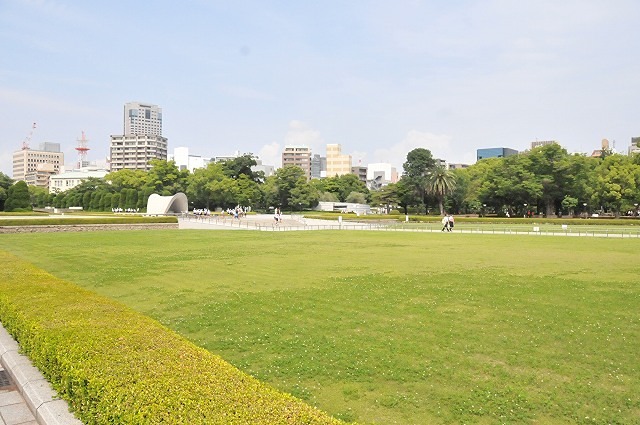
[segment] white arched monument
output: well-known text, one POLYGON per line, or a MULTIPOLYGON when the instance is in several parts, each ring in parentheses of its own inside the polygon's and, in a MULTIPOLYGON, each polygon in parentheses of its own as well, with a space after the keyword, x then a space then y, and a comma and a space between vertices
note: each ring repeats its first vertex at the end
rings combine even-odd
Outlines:
POLYGON ((186 195, 182 191, 172 196, 163 196, 156 194, 150 195, 147 202, 147 214, 152 215, 179 214, 188 211, 188 201, 186 195))

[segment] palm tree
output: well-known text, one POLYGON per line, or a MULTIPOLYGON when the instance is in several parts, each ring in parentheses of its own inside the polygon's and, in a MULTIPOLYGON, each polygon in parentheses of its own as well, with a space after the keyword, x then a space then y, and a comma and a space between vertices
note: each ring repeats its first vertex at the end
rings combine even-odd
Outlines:
POLYGON ((450 171, 441 166, 437 166, 432 169, 427 178, 427 184, 426 188, 427 192, 435 196, 438 200, 439 209, 442 216, 444 213, 444 209, 443 205, 445 196, 450 194, 456 189, 456 184, 455 175, 450 171))

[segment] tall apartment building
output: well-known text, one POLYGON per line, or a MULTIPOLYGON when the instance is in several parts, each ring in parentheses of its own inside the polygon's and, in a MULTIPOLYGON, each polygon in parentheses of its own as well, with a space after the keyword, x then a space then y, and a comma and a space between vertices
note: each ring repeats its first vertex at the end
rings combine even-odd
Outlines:
POLYGON ((327 144, 326 149, 327 171, 326 173, 327 177, 333 177, 352 173, 351 166, 352 159, 350 155, 343 155, 341 151, 341 144, 327 144))
POLYGON ((48 188, 49 178, 51 175, 59 173, 60 167, 64 165, 64 153, 60 152, 60 143, 45 142, 40 144, 39 150, 25 149, 13 152, 13 179, 17 181, 21 180, 25 181, 29 185, 48 188))
POLYGON ((318 179, 326 177, 326 157, 323 157, 318 154, 314 154, 311 160, 311 179, 318 179))
POLYGON ((123 135, 112 135, 110 143, 110 171, 117 171, 123 169, 136 169, 147 170, 151 168, 149 161, 153 159, 167 160, 168 139, 162 136, 162 109, 156 105, 144 104, 137 102, 131 102, 124 105, 123 135))
POLYGON ((149 135, 162 136, 162 109, 156 105, 144 104, 137 102, 132 102, 124 104, 124 124, 123 135, 149 135))
POLYGON ((282 167, 289 165, 294 165, 303 169, 307 180, 311 180, 311 150, 309 147, 301 145, 286 145, 282 154, 282 167))

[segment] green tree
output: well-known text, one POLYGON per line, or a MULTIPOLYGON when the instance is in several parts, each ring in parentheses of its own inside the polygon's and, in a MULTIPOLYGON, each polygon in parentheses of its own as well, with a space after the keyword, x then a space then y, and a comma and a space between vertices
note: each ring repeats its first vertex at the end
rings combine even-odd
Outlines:
POLYGON ((290 204, 294 209, 313 208, 319 203, 319 193, 315 187, 315 186, 306 181, 306 177, 301 177, 298 181, 297 185, 291 190, 290 204))
POLYGON ((335 193, 331 192, 324 192, 319 195, 319 201, 324 202, 339 202, 338 196, 335 193))
POLYGON ((8 188, 7 192, 7 197, 5 201, 4 207, 5 211, 10 211, 31 210, 31 205, 29 191, 27 184, 23 181, 19 181, 8 188))
POLYGON ((41 208, 46 206, 47 201, 48 197, 48 190, 45 188, 34 186, 28 186, 30 197, 30 202, 33 206, 41 208))
POLYGON ((427 179, 429 174, 434 167, 436 162, 429 150, 424 148, 415 148, 407 154, 407 158, 403 166, 403 175, 402 179, 407 188, 411 188, 413 193, 413 199, 408 198, 409 193, 405 193, 404 201, 410 204, 419 206, 427 204, 427 179))
POLYGON ((623 155, 615 154, 607 157, 599 164, 595 171, 596 175, 595 188, 595 192, 592 200, 601 205, 606 209, 610 209, 618 217, 622 209, 630 209, 634 202, 637 202, 638 186, 640 182, 640 166, 636 165, 631 158, 623 155))
POLYGON ((354 203, 365 204, 366 202, 366 195, 360 192, 353 191, 346 197, 345 201, 349 203, 354 203))
POLYGON ((189 170, 179 170, 174 161, 169 161, 154 159, 149 162, 152 167, 147 174, 146 187, 152 188, 155 193, 165 196, 173 195, 179 192, 186 192, 187 180, 189 174, 189 170))
POLYGON ((440 215, 444 215, 444 197, 452 193, 456 186, 456 182, 455 177, 452 172, 441 166, 435 166, 431 171, 427 178, 426 184, 427 192, 437 198, 440 215))
POLYGON ((121 189, 128 188, 140 190, 146 185, 148 178, 148 173, 143 170, 122 169, 117 171, 109 173, 104 177, 104 180, 111 183, 111 185, 115 191, 120 191, 121 189))
POLYGON ((542 186, 541 202, 545 205, 546 216, 549 217, 555 215, 555 209, 560 206, 561 201, 569 189, 571 181, 569 156, 566 150, 556 143, 554 143, 533 149, 528 155, 531 161, 530 166, 530 170, 535 177, 537 182, 542 186))
POLYGON ((371 206, 381 206, 386 210, 392 205, 399 204, 398 189, 398 183, 391 183, 375 191, 371 191, 371 206))
POLYGON ((0 171, 0 211, 4 211, 4 205, 7 198, 8 193, 8 189, 13 185, 13 180, 8 176, 0 171))
POLYGON ((222 168, 226 176, 236 180, 244 175, 254 182, 260 182, 264 180, 264 173, 251 171, 253 166, 257 165, 256 157, 251 153, 247 153, 241 156, 221 162, 222 168))
POLYGON ((278 169, 275 173, 275 184, 277 188, 277 202, 281 208, 287 208, 289 207, 292 195, 292 190, 299 184, 307 182, 303 171, 300 167, 293 165, 286 165, 285 167, 278 169))
POLYGON ((575 209, 578 204, 578 199, 568 195, 566 196, 565 196, 561 203, 562 205, 563 210, 566 210, 570 216, 573 216, 574 214, 575 209))

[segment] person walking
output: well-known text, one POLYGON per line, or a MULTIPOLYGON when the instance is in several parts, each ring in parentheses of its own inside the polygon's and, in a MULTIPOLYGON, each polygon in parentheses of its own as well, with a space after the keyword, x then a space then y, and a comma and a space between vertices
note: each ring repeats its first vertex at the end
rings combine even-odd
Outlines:
POLYGON ((446 231, 444 230, 449 231, 449 217, 446 215, 442 218, 441 222, 443 225, 441 232, 442 230, 442 232, 446 231))
POLYGON ((453 230, 454 226, 454 219, 453 215, 450 214, 448 217, 448 231, 451 232, 453 230))

